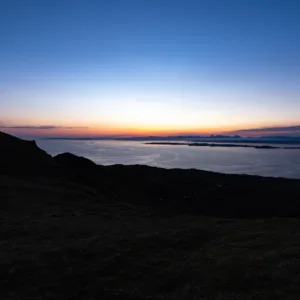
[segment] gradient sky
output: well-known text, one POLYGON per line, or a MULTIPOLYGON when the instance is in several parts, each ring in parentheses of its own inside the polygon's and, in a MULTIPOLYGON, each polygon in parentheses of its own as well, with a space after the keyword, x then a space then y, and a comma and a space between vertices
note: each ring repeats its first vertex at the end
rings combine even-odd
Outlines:
POLYGON ((68 135, 206 133, 223 132, 239 129, 300 125, 300 1, 278 0, 135 0, 84 1, 68 0, 0 0, 0 128, 13 133, 44 135, 68 135))

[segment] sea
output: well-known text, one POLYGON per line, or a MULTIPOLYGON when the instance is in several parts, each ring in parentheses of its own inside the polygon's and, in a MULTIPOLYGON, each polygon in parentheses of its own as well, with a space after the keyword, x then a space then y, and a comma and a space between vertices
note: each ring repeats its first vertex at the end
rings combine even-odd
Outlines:
POLYGON ((105 165, 123 164, 128 165, 138 164, 166 168, 198 169, 231 174, 245 174, 276 177, 296 178, 300 180, 300 149, 261 149, 236 147, 193 147, 185 145, 153 145, 147 144, 143 141, 100 140, 53 140, 41 139, 37 141, 38 146, 52 155, 68 152, 88 158, 98 164, 105 165))

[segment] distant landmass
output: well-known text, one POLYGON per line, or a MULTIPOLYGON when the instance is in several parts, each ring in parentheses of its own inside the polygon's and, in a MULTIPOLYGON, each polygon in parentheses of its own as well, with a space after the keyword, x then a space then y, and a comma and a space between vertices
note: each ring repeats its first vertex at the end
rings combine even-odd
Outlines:
POLYGON ((218 143, 189 143, 171 142, 149 142, 144 144, 155 145, 178 145, 189 146, 208 147, 241 147, 246 148, 265 149, 300 149, 300 147, 292 147, 282 146, 284 147, 265 145, 256 145, 238 144, 218 143))
POLYGON ((242 137, 238 135, 210 135, 206 136, 194 135, 179 135, 177 136, 151 136, 129 137, 47 137, 44 139, 55 140, 104 140, 127 141, 149 141, 153 142, 157 141, 174 142, 178 141, 189 142, 196 142, 200 141, 204 142, 233 143, 256 144, 300 144, 300 137, 282 136, 272 136, 250 137, 242 137))
POLYGON ((291 140, 296 139, 300 139, 300 136, 296 135, 266 135, 268 136, 263 136, 259 138, 266 139, 293 139, 291 140))
POLYGON ((242 137, 238 135, 207 135, 209 136, 201 135, 179 135, 177 136, 150 136, 128 137, 105 137, 101 136, 97 137, 47 137, 44 139, 61 139, 80 140, 176 140, 197 139, 239 139, 242 137))

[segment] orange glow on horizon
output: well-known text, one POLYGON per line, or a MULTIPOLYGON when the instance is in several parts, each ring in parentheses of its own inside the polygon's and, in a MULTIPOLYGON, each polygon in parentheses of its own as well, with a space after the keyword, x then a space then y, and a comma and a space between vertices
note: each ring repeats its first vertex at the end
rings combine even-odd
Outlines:
MULTIPOLYGON (((257 132, 245 131, 238 132, 241 130, 256 128, 274 128, 282 126, 294 126, 294 124, 277 125, 271 124, 264 124, 264 126, 256 126, 252 124, 227 127, 215 127, 187 128, 167 126, 162 127, 158 126, 137 126, 107 125, 95 125, 92 127, 79 127, 68 128, 68 126, 58 126, 55 128, 46 129, 36 128, 32 128, 24 126, 24 128, 6 128, 0 129, 8 133, 18 135, 24 135, 40 137, 82 137, 129 136, 127 137, 142 136, 189 135, 199 135, 222 134, 232 135, 237 134, 243 136, 259 136, 263 135, 274 134, 274 131, 263 130, 257 132)), ((289 132, 277 130, 279 131, 275 133, 282 134, 289 132)))

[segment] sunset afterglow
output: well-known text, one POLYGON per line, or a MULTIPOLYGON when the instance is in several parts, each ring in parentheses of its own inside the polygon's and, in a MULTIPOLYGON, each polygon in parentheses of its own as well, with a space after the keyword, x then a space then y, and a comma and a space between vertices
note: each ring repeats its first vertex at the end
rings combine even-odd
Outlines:
MULTIPOLYGON (((21 1, 14 0, 1 2, 0 21, 2 44, 0 50, 0 129, 18 135, 41 136, 83 136, 209 134, 221 133, 249 129, 296 126, 300 125, 300 36, 299 5, 294 1, 273 1, 271 10, 268 1, 252 1, 245 5, 240 1, 234 1, 229 7, 226 1, 218 1, 218 6, 209 1, 79 1, 70 8, 69 1, 21 1)), ((263 132, 240 131, 244 135, 258 135, 263 132)), ((291 131, 278 129, 278 133, 291 131)))

